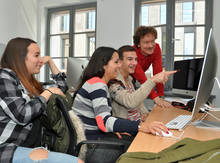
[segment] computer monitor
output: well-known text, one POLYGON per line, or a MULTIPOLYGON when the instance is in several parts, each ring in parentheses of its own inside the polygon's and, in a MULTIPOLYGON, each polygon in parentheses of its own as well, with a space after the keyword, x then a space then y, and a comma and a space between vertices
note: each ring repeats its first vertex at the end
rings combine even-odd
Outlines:
POLYGON ((82 73, 86 67, 88 63, 89 62, 87 58, 77 58, 69 57, 67 61, 67 83, 68 87, 73 89, 73 90, 78 86, 80 78, 82 74, 82 73))
POLYGON ((175 94, 193 97, 195 97, 197 90, 199 82, 200 76, 202 69, 203 62, 204 58, 198 58, 194 59, 180 60, 174 62, 174 69, 179 71, 173 75, 173 84, 172 93, 175 94))
POLYGON ((203 63, 202 70, 199 82, 198 89, 196 94, 195 101, 192 114, 192 120, 194 120, 201 107, 205 106, 204 105, 207 101, 211 94, 212 89, 214 84, 217 70, 217 64, 218 58, 214 39, 212 35, 212 29, 210 29, 209 37, 207 43, 204 59, 203 63))

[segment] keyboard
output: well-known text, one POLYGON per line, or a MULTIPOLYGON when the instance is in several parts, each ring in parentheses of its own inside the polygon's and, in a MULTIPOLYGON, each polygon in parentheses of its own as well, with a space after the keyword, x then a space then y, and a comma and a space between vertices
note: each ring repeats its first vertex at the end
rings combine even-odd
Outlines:
POLYGON ((185 127, 191 120, 192 116, 190 115, 180 115, 178 116, 167 123, 165 126, 170 129, 181 129, 185 127))

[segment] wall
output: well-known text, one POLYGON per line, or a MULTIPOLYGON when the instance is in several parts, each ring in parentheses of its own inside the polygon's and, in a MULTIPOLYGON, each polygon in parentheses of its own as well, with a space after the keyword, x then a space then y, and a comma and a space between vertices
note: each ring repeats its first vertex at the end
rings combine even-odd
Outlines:
POLYGON ((134 13, 134 0, 98 0, 97 3, 97 14, 98 12, 97 19, 97 41, 96 43, 97 47, 102 46, 110 46, 116 48, 116 49, 123 45, 128 44, 132 44, 132 39, 134 28, 133 30, 134 24, 133 25, 134 13))
MULTIPOLYGON (((134 31, 132 21, 133 23, 134 7, 134 0, 97 0, 97 20, 96 47, 103 46, 110 46, 118 49, 121 45, 128 44, 132 44, 132 40, 133 32, 134 31), (126 3, 126 8, 125 6, 126 3)), ((37 27, 37 41, 41 48, 41 54, 46 56, 45 52, 46 30, 46 23, 47 9, 53 7, 59 6, 63 6, 79 4, 90 2, 96 2, 95 0, 53 0, 54 1, 48 0, 38 0, 38 7, 37 12, 38 10, 37 27)), ((40 79, 43 80, 45 78, 43 73, 40 73, 40 79)))
MULTIPOLYGON (((220 23, 219 19, 220 9, 219 10, 220 5, 220 1, 218 0, 214 0, 213 3, 214 1, 213 18, 213 28, 215 40, 216 42, 216 46, 218 54, 218 63, 217 76, 220 81, 220 45, 219 47, 220 43, 220 23)), ((217 96, 217 98, 214 103, 217 107, 220 107, 220 89, 217 85, 216 82, 213 89, 213 93, 217 96)))
POLYGON ((6 45, 5 44, 1 44, 0 42, 0 59, 4 51, 6 45))
POLYGON ((11 38, 18 37, 28 37, 33 39, 36 40, 37 34, 37 17, 36 4, 36 0, 1 0, 0 5, 0 18, 1 22, 0 29, 0 43, 7 44, 7 43, 11 38))

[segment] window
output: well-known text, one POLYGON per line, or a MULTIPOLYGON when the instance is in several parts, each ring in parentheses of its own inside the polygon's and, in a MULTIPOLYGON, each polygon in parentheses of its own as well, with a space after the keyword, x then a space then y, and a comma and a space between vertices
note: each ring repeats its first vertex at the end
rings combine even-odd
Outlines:
POLYGON ((87 13, 87 20, 86 18, 87 22, 87 29, 89 29, 94 30, 95 28, 95 20, 94 22, 95 18, 95 15, 96 17, 95 12, 96 11, 92 11, 92 10, 88 12, 87 13))
POLYGON ((189 59, 191 58, 186 56, 188 55, 193 55, 194 53, 194 33, 184 33, 184 59, 189 59))
POLYGON ((196 0, 192 1, 186 0, 177 0, 175 3, 175 21, 174 30, 175 34, 174 41, 174 60, 187 59, 189 59, 201 57, 204 55, 205 45, 205 0, 196 0))
MULTIPOLYGON (((156 1, 153 3, 148 3, 147 1, 143 1, 141 4, 141 10, 140 8, 141 16, 141 20, 142 20, 140 25, 150 26, 154 26, 156 29, 158 34, 157 43, 159 43, 160 47, 161 47, 163 60, 166 52, 166 2, 164 1, 156 1)), ((152 67, 151 67, 149 69, 152 73, 152 67)))
POLYGON ((166 5, 165 4, 161 4, 160 7, 160 23, 162 24, 166 24, 166 5))
POLYGON ((141 8, 141 25, 147 25, 149 23, 148 20, 149 15, 148 6, 147 5, 143 5, 141 8))
MULTIPOLYGON (((168 70, 172 70, 174 61, 178 60, 187 59, 198 58, 203 57, 205 50, 206 41, 208 36, 209 31, 212 26, 212 8, 213 2, 209 0, 137 0, 136 5, 136 17, 135 28, 140 25, 153 26, 157 29, 158 37, 156 41, 160 46, 162 51, 163 65, 164 69, 168 70)), ((171 80, 165 85, 165 89, 170 89, 172 84, 171 80)))
POLYGON ((89 57, 95 49, 95 11, 94 9, 77 9, 75 15, 75 19, 76 21, 74 29, 74 56, 77 57, 85 57, 85 56, 89 57), (90 42, 90 38, 93 38, 94 42, 90 42), (94 43, 93 47, 92 45, 89 45, 93 43, 94 43), (92 47, 94 48, 91 48, 92 47))
POLYGON ((192 23, 193 21, 193 2, 183 2, 182 5, 182 17, 183 23, 192 23))
MULTIPOLYGON (((95 50, 96 30, 96 3, 90 3, 88 4, 80 5, 55 8, 48 9, 47 38, 47 54, 51 56, 55 63, 61 71, 65 72, 67 65, 67 57, 90 57, 95 50)), ((49 73, 50 75, 49 69, 46 69, 46 79, 49 80, 49 73)))

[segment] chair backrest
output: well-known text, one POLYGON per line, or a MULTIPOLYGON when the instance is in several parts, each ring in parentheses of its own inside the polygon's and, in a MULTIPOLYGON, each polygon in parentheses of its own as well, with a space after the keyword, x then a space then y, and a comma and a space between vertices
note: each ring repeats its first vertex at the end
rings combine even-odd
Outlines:
POLYGON ((80 149, 79 156, 78 155, 78 151, 76 151, 76 146, 78 143, 83 141, 86 140, 86 139, 82 123, 79 117, 71 110, 71 106, 67 106, 64 101, 61 97, 57 97, 56 100, 57 104, 61 110, 62 113, 66 121, 67 126, 68 126, 70 137, 70 143, 69 148, 67 152, 68 153, 79 157, 84 160, 86 153, 87 150, 85 145, 80 149))

